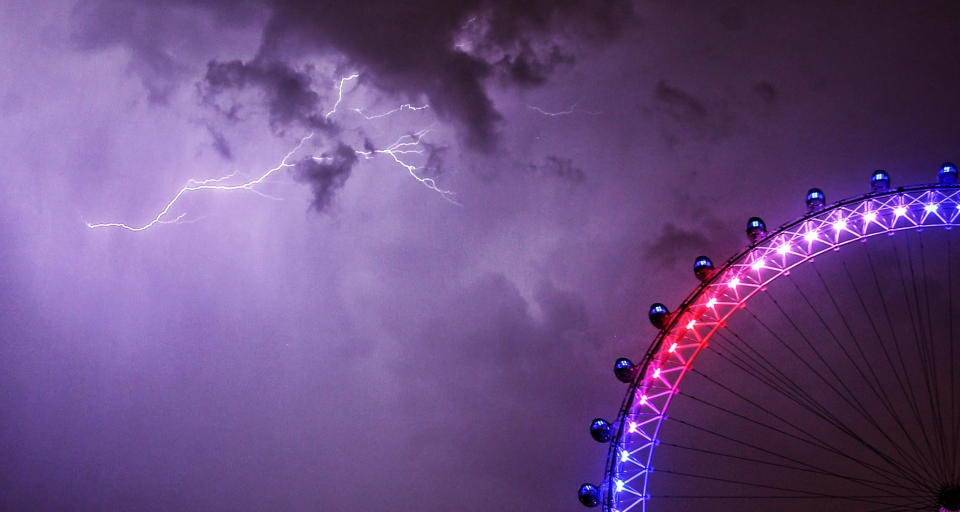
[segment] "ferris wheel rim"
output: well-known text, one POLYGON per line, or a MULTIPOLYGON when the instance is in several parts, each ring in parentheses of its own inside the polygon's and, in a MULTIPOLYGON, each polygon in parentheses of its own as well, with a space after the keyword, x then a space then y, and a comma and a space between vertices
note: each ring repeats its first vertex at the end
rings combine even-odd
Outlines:
POLYGON ((727 260, 689 294, 671 316, 669 323, 660 330, 638 365, 636 374, 621 404, 615 424, 615 433, 609 445, 604 477, 601 485, 603 510, 614 510, 617 494, 627 491, 636 496, 630 508, 642 503, 640 510, 647 511, 649 474, 654 471, 652 465, 654 451, 671 401, 700 351, 728 318, 767 285, 789 273, 790 269, 809 261, 826 252, 880 235, 931 228, 951 228, 960 225, 960 184, 937 183, 908 186, 851 197, 806 213, 766 234, 727 260), (757 272, 769 269, 768 277, 751 283, 736 282, 732 287, 735 293, 738 286, 749 286, 749 290, 722 314, 716 314, 705 337, 699 335, 695 346, 680 347, 677 341, 665 346, 665 340, 684 338, 684 332, 694 330, 704 311, 705 301, 699 300, 718 287, 729 286, 748 266, 752 267, 760 262, 757 272), (690 355, 680 368, 678 377, 668 385, 659 409, 653 405, 655 397, 642 391, 656 369, 652 366, 659 356, 664 361, 685 347, 690 355), (621 460, 625 435, 638 433, 634 424, 628 422, 637 401, 657 412, 650 414, 652 429, 648 432, 639 427, 646 442, 621 460), (791 250, 801 228, 815 222, 817 233, 832 217, 841 219, 831 221, 837 229, 833 241, 816 238, 804 253, 791 250), (765 258, 783 248, 788 244, 781 256, 792 254, 796 258, 788 264, 766 268, 765 258), (629 481, 619 480, 618 465, 628 461, 641 469, 629 481), (645 452, 645 461, 632 460, 635 452, 645 452), (882 214, 896 216, 888 223, 878 217, 882 214), (945 216, 940 205, 953 206, 945 216), (876 213, 871 219, 860 208, 876 213), (822 243, 818 250, 811 250, 814 242, 822 243), (847 222, 863 229, 858 234, 847 222), (630 485, 634 479, 640 479, 641 486, 630 485), (907 219, 900 227, 896 224, 901 218, 907 219), (899 198, 898 206, 890 206, 899 198), (778 239, 782 245, 774 247, 778 239), (836 212, 849 212, 845 216, 836 212))

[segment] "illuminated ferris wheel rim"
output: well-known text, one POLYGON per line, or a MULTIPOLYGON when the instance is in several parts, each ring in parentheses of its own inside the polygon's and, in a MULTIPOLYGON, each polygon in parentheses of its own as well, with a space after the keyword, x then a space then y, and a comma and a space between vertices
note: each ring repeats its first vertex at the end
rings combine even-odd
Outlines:
MULTIPOLYGON (((604 479, 600 489, 584 484, 580 493, 582 503, 585 489, 602 495, 603 509, 624 512, 635 509, 647 511, 649 474, 653 471, 653 453, 659 437, 660 427, 675 393, 698 353, 732 314, 766 286, 795 267, 825 252, 879 235, 933 227, 953 228, 960 220, 960 186, 956 182, 956 167, 946 162, 940 170, 940 183, 888 189, 889 175, 880 170, 873 174, 874 192, 825 206, 823 192, 812 188, 807 197, 808 213, 767 234, 761 219, 751 218, 747 224, 752 243, 714 271, 709 259, 703 257, 711 272, 700 275, 702 282, 681 304, 673 316, 658 303, 651 310, 651 319, 661 330, 638 366, 629 368, 634 376, 620 409, 608 452, 604 479)), ((598 422, 599 418, 591 426, 592 435, 598 422)))

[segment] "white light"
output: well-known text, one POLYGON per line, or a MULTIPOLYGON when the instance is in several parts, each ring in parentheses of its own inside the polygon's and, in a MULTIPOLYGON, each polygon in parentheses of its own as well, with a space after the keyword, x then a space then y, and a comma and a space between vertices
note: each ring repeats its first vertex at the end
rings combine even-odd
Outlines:
POLYGON ((660 378, 661 373, 661 369, 659 368, 654 369, 653 378, 657 379, 660 378))
POLYGON ((876 220, 877 216, 876 212, 872 211, 865 213, 864 216, 864 221, 869 224, 870 223, 874 222, 876 220))
POLYGON ((784 242, 781 246, 778 247, 777 251, 780 255, 784 255, 790 251, 790 247, 789 243, 784 242))
POLYGON ((847 224, 846 220, 842 219, 840 219, 833 223, 833 227, 836 231, 840 231, 846 229, 847 225, 847 224))
POLYGON ((633 433, 637 432, 637 427, 638 427, 637 423, 633 422, 630 422, 629 425, 628 432, 633 433))
POLYGON ((716 298, 710 298, 706 304, 706 307, 710 308, 714 308, 717 302, 716 298))
POLYGON ((648 398, 644 393, 640 398, 640 403, 641 405, 645 405, 647 402, 648 398))
POLYGON ((678 345, 676 342, 672 344, 668 351, 670 353, 676 352, 675 351, 678 346, 678 345))
POLYGON ((905 206, 900 206, 894 209, 895 216, 896 215, 899 217, 905 215, 907 210, 905 206))
POLYGON ((693 328, 696 324, 696 320, 692 320, 687 324, 686 328, 689 330, 693 328))
POLYGON ((734 288, 735 289, 740 283, 740 281, 738 277, 736 277, 732 279, 728 285, 730 288, 734 288))
POLYGON ((818 238, 818 232, 815 230, 810 230, 804 235, 804 239, 808 242, 813 242, 817 240, 818 238))
POLYGON ((754 271, 759 271, 764 265, 764 261, 761 259, 753 263, 751 267, 754 271))
POLYGON ((626 462, 629 458, 629 452, 625 450, 622 450, 621 453, 620 458, 621 462, 626 462))
POLYGON ((926 204, 924 210, 928 213, 932 213, 936 212, 938 208, 938 204, 926 204))
POLYGON ((616 493, 617 492, 622 492, 624 488, 624 482, 623 482, 619 480, 615 480, 616 493))

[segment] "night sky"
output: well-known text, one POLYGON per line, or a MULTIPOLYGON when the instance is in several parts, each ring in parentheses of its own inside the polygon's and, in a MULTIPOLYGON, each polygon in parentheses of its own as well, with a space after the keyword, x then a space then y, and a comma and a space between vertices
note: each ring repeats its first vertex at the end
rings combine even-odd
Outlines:
POLYGON ((702 252, 721 262, 745 245, 744 222, 756 214, 773 227, 802 214, 804 193, 816 185, 832 200, 868 192, 870 171, 887 168, 896 185, 933 182, 940 162, 960 159, 960 13, 953 2, 691 2, 438 0, 330 2, 196 0, 23 2, 0 1, 0 431, 0 508, 7 510, 224 510, 423 511, 578 510, 576 488, 602 477, 605 448, 590 440, 586 427, 594 416, 614 417, 625 388, 610 371, 617 355, 639 359, 656 333, 645 317, 650 302, 676 305, 694 286, 692 259, 702 252), (229 184, 257 178, 312 134, 282 167, 253 189, 186 192, 163 221, 139 232, 89 223, 149 223, 187 182, 238 173, 229 184), (402 136, 420 141, 418 154, 385 153, 402 136))

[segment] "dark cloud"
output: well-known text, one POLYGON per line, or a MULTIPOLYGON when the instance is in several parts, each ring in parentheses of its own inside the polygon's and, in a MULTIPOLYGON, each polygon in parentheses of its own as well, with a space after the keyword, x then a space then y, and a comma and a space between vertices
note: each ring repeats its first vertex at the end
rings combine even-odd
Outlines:
POLYGON ((668 85, 665 80, 660 80, 657 84, 654 93, 656 99, 664 108, 667 114, 677 120, 691 122, 703 119, 707 114, 707 109, 703 102, 691 94, 679 88, 668 85))
POLYGON ((773 84, 765 81, 760 81, 753 86, 752 91, 756 95, 767 104, 771 104, 776 102, 779 92, 773 84))
POLYGON ((537 172, 552 176, 575 183, 582 183, 585 179, 585 174, 582 169, 574 165, 572 159, 553 155, 548 155, 541 164, 532 164, 531 169, 537 172))
POLYGON ((325 211, 328 207, 335 192, 341 188, 349 177, 352 168, 357 161, 356 151, 341 142, 333 151, 323 153, 319 156, 306 158, 296 165, 294 171, 296 179, 309 183, 313 193, 313 207, 320 211, 325 211))
MULTIPOLYGON (((320 96, 312 89, 312 80, 308 73, 294 69, 283 62, 257 60, 246 63, 235 60, 227 62, 210 61, 208 65, 202 88, 204 101, 209 104, 214 104, 218 95, 233 89, 256 88, 262 92, 264 101, 267 105, 270 125, 276 131, 281 131, 284 127, 295 123, 311 129, 333 130, 333 125, 324 118, 320 103, 320 96)), ((241 105, 232 105, 228 111, 228 117, 234 117, 241 105)))
POLYGON ((273 123, 320 123, 317 101, 309 82, 290 62, 299 58, 326 55, 344 59, 343 66, 362 71, 367 81, 386 92, 413 97, 425 96, 440 117, 457 125, 463 138, 474 148, 491 149, 496 145, 497 123, 502 119, 485 91, 485 80, 499 73, 511 82, 525 85, 540 84, 555 66, 570 59, 556 43, 544 46, 542 41, 581 38, 597 42, 611 40, 637 20, 628 0, 579 0, 518 2, 490 0, 451 2, 437 0, 352 2, 332 1, 270 1, 257 2, 165 0, 158 2, 85 1, 80 8, 78 38, 86 47, 101 48, 122 44, 134 50, 131 66, 144 75, 153 96, 162 97, 183 74, 183 64, 169 51, 185 37, 198 39, 196 22, 186 18, 180 26, 172 22, 200 9, 214 13, 214 18, 225 25, 250 23, 261 10, 267 12, 260 50, 250 61, 211 62, 205 79, 213 89, 252 86, 265 89, 273 123), (158 30, 150 23, 160 21, 158 30))
POLYGON ((206 128, 212 139, 212 144, 217 153, 224 158, 229 160, 233 158, 232 150, 229 143, 223 133, 218 130, 210 124, 205 124, 206 128))

